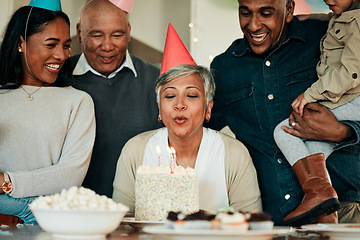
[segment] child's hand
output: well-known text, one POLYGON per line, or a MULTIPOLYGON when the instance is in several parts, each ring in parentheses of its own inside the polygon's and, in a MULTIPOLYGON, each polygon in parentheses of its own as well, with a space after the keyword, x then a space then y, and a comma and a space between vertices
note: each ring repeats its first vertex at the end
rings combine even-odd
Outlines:
POLYGON ((304 97, 304 93, 303 93, 297 97, 293 102, 291 106, 292 106, 293 110, 301 116, 303 116, 303 112, 304 106, 308 103, 305 99, 304 97))

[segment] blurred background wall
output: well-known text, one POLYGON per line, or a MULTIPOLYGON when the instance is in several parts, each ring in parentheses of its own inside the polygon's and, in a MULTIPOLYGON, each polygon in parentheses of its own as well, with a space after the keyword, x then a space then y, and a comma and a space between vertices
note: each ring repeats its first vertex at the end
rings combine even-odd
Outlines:
MULTIPOLYGON (((162 53, 165 41, 168 23, 171 22, 174 27, 197 63, 208 67, 213 57, 225 51, 232 41, 242 36, 238 21, 237 0, 136 0, 130 18, 132 29, 131 33, 132 39, 129 49, 131 53, 144 59, 156 65, 160 66, 162 57, 162 53)), ((76 23, 78 22, 81 9, 88 0, 61 0, 63 11, 71 18, 72 54, 78 53, 81 51, 76 39, 76 23)), ((28 4, 31 0, 1 0, 0 5, 0 29, 2 34, 9 19, 14 11, 20 7, 28 4)), ((316 12, 329 12, 322 0, 296 0, 297 14, 307 13, 307 11, 316 12)))

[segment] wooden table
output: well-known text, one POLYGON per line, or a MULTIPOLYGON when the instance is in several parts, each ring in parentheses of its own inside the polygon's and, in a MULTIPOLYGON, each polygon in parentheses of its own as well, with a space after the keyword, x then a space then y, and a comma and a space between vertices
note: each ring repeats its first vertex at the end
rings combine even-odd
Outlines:
MULTIPOLYGON (((19 227, 12 226, 6 229, 1 228, 0 239, 3 240, 52 240, 52 236, 48 233, 43 231, 38 225, 23 225, 19 227)), ((132 227, 126 225, 120 225, 119 228, 108 236, 107 236, 106 240, 163 240, 168 239, 168 236, 160 235, 155 235, 149 234, 139 231, 132 227)), ((273 238, 273 240, 328 240, 328 237, 313 233, 312 234, 302 233, 293 233, 286 236, 281 236, 273 238)), ((199 239, 198 237, 194 236, 188 236, 183 239, 199 239)))

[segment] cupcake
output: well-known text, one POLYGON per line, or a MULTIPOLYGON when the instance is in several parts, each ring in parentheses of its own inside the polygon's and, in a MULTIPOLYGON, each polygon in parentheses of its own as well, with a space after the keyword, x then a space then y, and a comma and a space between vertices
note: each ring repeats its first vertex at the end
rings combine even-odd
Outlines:
POLYGON ((262 213, 254 212, 255 213, 251 213, 250 218, 248 221, 250 228, 250 230, 269 230, 273 229, 274 223, 271 219, 271 215, 270 215, 266 213, 262 213))
POLYGON ((174 229, 175 227, 175 223, 178 219, 178 214, 179 216, 180 212, 176 212, 170 211, 168 214, 167 219, 165 219, 164 224, 165 228, 170 229, 174 229))
POLYGON ((216 218, 221 220, 220 221, 220 226, 222 230, 231 230, 242 231, 246 231, 249 229, 249 225, 247 221, 248 215, 248 214, 238 211, 227 211, 225 212, 221 212, 217 214, 216 218))
POLYGON ((216 224, 217 220, 215 220, 215 215, 205 211, 201 210, 197 212, 187 215, 177 212, 169 212, 167 219, 165 221, 165 228, 179 230, 185 230, 183 229, 190 230, 188 229, 195 230, 204 230, 215 229, 216 224))
POLYGON ((185 221, 184 228, 187 229, 200 229, 205 230, 212 229, 213 220, 214 220, 216 215, 210 213, 202 210, 192 214, 187 215, 183 220, 185 221))

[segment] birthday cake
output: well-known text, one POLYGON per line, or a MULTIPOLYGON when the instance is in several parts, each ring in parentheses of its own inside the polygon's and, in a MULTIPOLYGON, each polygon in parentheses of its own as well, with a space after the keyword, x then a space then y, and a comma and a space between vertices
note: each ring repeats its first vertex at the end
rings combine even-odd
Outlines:
POLYGON ((185 168, 178 166, 171 171, 170 167, 162 165, 158 167, 150 167, 142 165, 138 168, 136 177, 135 190, 135 221, 162 221, 166 219, 169 211, 182 212, 185 214, 190 214, 199 211, 199 195, 197 177, 194 169, 190 168, 185 168))

